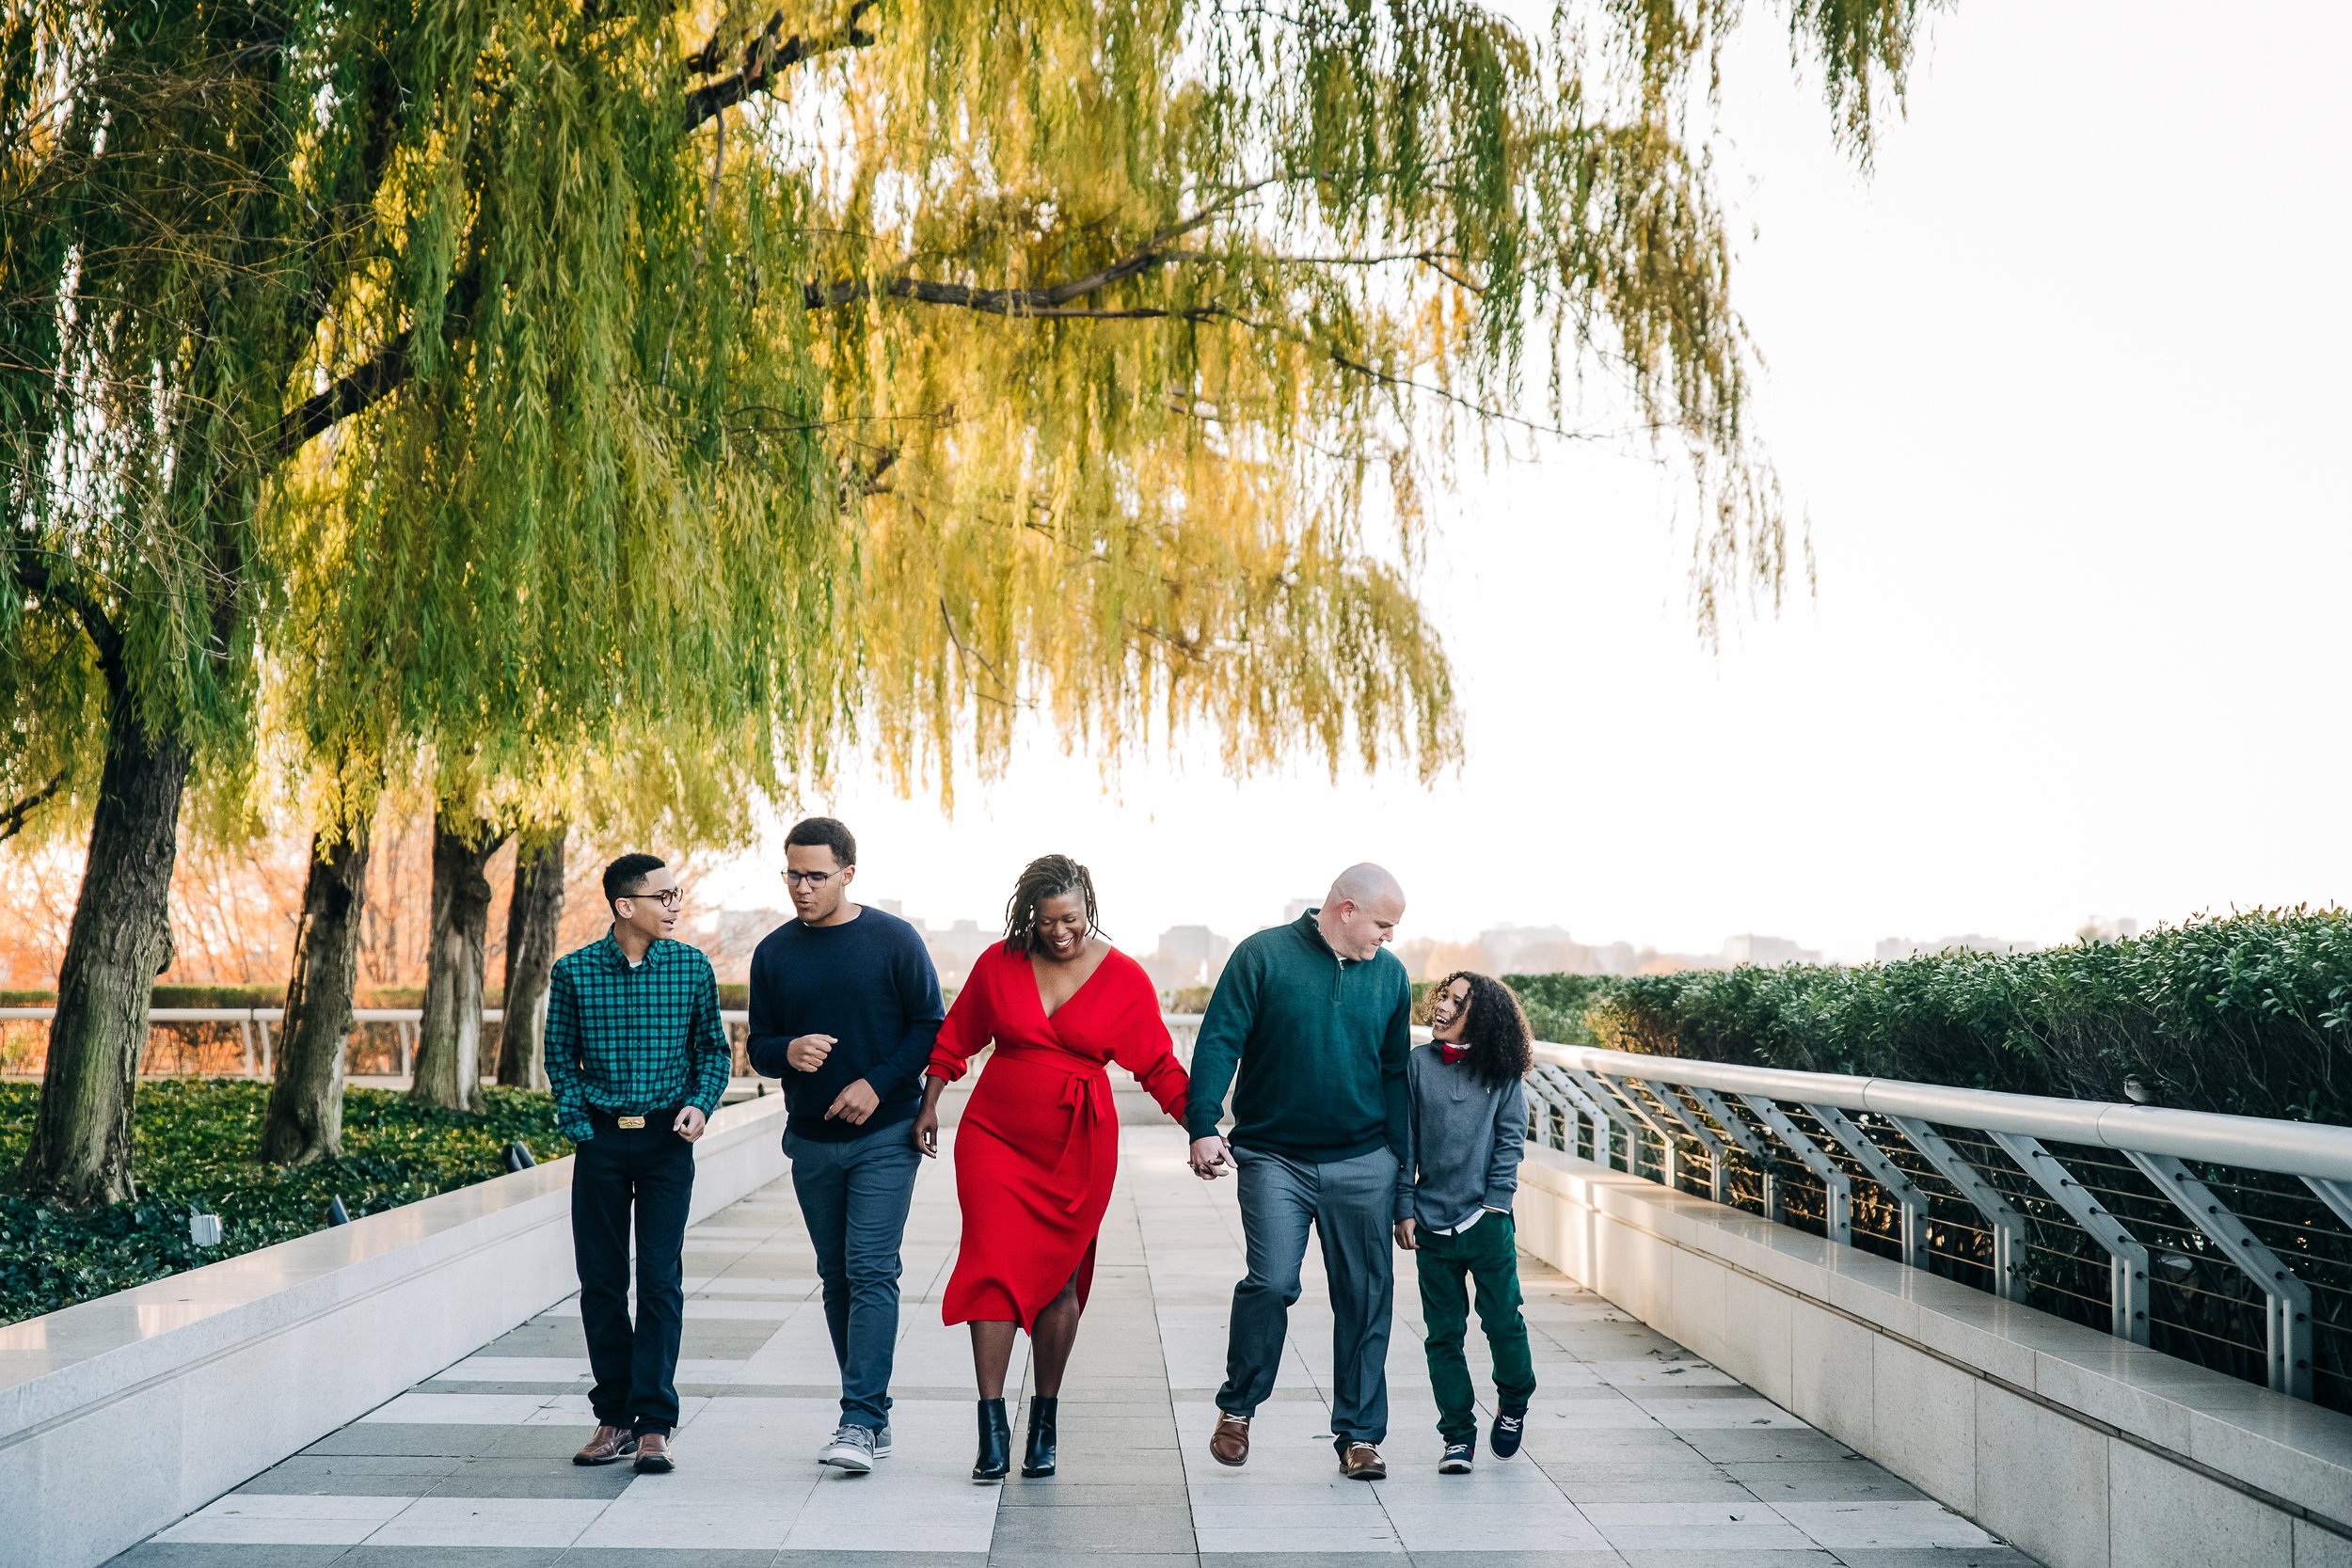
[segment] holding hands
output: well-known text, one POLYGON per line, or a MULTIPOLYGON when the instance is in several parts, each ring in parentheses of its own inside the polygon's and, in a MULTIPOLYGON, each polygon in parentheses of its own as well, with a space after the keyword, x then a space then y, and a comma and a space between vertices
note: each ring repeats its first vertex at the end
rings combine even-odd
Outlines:
POLYGON ((1195 1174, 1204 1180, 1213 1180, 1233 1169, 1230 1146, 1223 1137, 1213 1134, 1192 1141, 1189 1151, 1189 1164, 1195 1174))

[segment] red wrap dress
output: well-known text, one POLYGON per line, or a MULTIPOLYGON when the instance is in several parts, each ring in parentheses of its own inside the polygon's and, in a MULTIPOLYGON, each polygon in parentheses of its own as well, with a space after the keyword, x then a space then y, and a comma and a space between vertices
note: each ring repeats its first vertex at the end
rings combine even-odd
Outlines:
POLYGON ((939 1032, 927 1073, 951 1083, 963 1077, 971 1058, 993 1040, 994 1046, 956 1127, 954 1156, 963 1236, 943 1306, 944 1322, 1011 1321, 1025 1330, 1074 1275, 1082 1304, 1090 1287, 1099 1228, 1108 1206, 1118 1164, 1119 1123, 1106 1071, 1112 1062, 1132 1074, 1170 1117, 1181 1118, 1189 1082, 1162 1021, 1157 994, 1139 964, 1114 949, 1070 999, 1047 1018, 1030 959, 993 943, 977 962, 939 1032))

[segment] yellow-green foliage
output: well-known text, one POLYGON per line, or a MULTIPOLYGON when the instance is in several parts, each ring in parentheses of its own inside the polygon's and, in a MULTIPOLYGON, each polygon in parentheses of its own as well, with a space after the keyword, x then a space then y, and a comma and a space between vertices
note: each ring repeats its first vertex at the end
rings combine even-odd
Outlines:
MULTIPOLYGON (((1702 129, 1731 0, 1569 0, 1540 39, 1464 0, 1085 0, 670 4, 667 0, 21 0, 0 22, 0 470, 9 525, 0 592, 1 805, 65 766, 86 785, 102 667, 156 731, 188 737, 214 770, 247 766, 265 722, 353 809, 414 756, 445 801, 579 800, 630 755, 684 758, 726 800, 817 768, 853 733, 909 779, 1002 759, 1024 713, 1109 762, 1184 724, 1207 726, 1238 768, 1290 753, 1439 768, 1459 746, 1447 661, 1413 594, 1423 495, 1468 448, 1580 416, 1579 378, 1597 371, 1689 462, 1706 508, 1696 568, 1703 621, 1725 586, 1778 588, 1785 561, 1772 483, 1741 421, 1746 363, 1702 129)), ((1862 146, 1909 57, 1916 0, 1798 0, 1790 35, 1824 70, 1841 135, 1862 146)))

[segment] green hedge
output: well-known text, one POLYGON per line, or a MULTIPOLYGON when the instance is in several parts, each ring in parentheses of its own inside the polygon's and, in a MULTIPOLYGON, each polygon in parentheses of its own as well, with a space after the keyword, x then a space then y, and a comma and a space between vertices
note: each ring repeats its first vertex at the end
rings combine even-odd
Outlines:
POLYGON ((2161 1103, 2184 1108, 2340 1123, 2352 1122, 2352 913, 2297 908, 2201 920, 2131 940, 2012 957, 1960 952, 1850 968, 1794 965, 1601 980, 1577 976, 1514 977, 1532 1011, 1581 1040, 1630 1051, 2028 1093, 2120 1101, 2134 1078, 2161 1103))
POLYGON ((0 1083, 0 1323, 18 1321, 324 1227, 328 1201, 339 1196, 353 1218, 504 1174, 505 1145, 519 1137, 542 1162, 568 1152, 546 1094, 489 1087, 479 1116, 421 1109, 397 1092, 355 1088, 345 1091, 343 1158, 295 1167, 265 1166, 255 1161, 269 1085, 243 1080, 161 1080, 140 1085, 134 1113, 136 1200, 84 1214, 67 1213, 25 1199, 14 1192, 14 1173, 28 1140, 39 1085, 0 1083), (223 1244, 207 1250, 190 1243, 186 1217, 191 1198, 223 1218, 223 1244))
MULTIPOLYGON (((1559 975, 1512 976, 1541 1035, 1643 1053, 2103 1101, 2126 1100, 2128 1080, 2167 1106, 2244 1115, 2352 1124, 2352 914, 2295 909, 2199 920, 2137 939, 2013 957, 1955 952, 1881 964, 1739 969, 1615 979, 1559 975)), ((2093 1164, 2077 1168, 2108 1207, 2152 1247, 2192 1260, 2193 1278, 2156 1281, 2150 1326, 2154 1348, 2261 1382, 2262 1300, 2237 1272, 2213 1259, 2163 1198, 2129 1174, 2093 1164)), ((2321 1404, 2352 1411, 2352 1242, 2316 1218, 2310 1196, 2286 1180, 2206 1171, 2270 1245, 2288 1250, 2314 1293, 2314 1377, 2321 1404)), ((2020 1177, 2007 1176, 1988 1145, 1974 1155, 2026 1219, 2029 1305, 2105 1328, 2107 1259, 2103 1250, 2020 1177)), ((1989 1289, 1990 1249, 1966 1205, 1931 1200, 1929 1232, 1934 1272, 1989 1289)), ((1897 1216, 1877 1188, 1855 1188, 1855 1242, 1891 1252, 1897 1216)), ((1820 1230, 1819 1190, 1782 1162, 1791 1222, 1820 1230)), ((1758 1173, 1736 1158, 1729 1173, 1734 1202, 1759 1209, 1758 1173)))

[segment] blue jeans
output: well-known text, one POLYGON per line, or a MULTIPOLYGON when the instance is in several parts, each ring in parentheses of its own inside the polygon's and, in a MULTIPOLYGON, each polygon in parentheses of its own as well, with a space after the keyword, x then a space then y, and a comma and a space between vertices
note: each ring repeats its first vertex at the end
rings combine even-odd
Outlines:
POLYGON ((1221 1411, 1249 1417, 1272 1392, 1286 1339, 1288 1309, 1301 1294, 1300 1271, 1311 1224, 1319 1236, 1334 1316, 1332 1429, 1338 1446, 1384 1441, 1389 1418, 1385 1375, 1393 1298, 1392 1220, 1398 1161, 1386 1148, 1344 1161, 1313 1164, 1236 1146, 1248 1274, 1232 1293, 1227 1377, 1215 1401, 1221 1411))
POLYGON ((900 1292, 901 1242, 921 1156, 902 1121, 846 1142, 824 1142, 786 1133, 784 1142, 799 1203, 817 1255, 826 1321, 842 1379, 842 1420, 877 1431, 887 1425, 900 1292))

